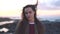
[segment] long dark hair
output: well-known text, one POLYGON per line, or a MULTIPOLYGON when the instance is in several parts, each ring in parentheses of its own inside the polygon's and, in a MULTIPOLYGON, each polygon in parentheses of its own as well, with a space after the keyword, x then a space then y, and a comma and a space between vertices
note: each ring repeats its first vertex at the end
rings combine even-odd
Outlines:
POLYGON ((36 15, 36 11, 37 5, 38 3, 34 5, 27 5, 24 7, 23 8, 22 17, 22 21, 17 24, 18 26, 17 25, 15 34, 25 34, 22 32, 25 32, 26 27, 28 23, 28 21, 25 15, 25 8, 31 7, 34 12, 35 12, 34 17, 35 20, 34 21, 36 24, 38 29, 38 33, 41 34, 45 33, 44 32, 44 27, 42 23, 37 19, 36 15))

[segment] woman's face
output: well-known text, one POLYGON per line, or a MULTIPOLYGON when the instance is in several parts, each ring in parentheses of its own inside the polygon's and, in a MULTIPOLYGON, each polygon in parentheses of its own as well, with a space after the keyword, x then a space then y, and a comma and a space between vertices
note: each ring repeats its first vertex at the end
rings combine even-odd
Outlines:
POLYGON ((34 13, 35 13, 32 9, 31 7, 27 7, 29 8, 25 8, 25 15, 28 20, 30 20, 34 18, 34 13))

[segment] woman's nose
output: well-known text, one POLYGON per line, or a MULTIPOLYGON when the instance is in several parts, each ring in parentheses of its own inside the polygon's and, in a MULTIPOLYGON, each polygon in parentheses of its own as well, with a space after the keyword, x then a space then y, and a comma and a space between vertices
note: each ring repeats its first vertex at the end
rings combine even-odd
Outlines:
POLYGON ((30 14, 31 13, 26 14, 29 16, 30 14))

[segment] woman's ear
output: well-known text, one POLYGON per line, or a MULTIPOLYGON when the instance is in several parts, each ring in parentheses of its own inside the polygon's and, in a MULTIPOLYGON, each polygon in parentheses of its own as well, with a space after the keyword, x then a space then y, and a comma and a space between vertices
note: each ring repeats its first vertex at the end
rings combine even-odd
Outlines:
POLYGON ((22 20, 24 16, 23 17, 23 12, 21 15, 22 20))
POLYGON ((34 11, 34 16, 36 14, 34 11))

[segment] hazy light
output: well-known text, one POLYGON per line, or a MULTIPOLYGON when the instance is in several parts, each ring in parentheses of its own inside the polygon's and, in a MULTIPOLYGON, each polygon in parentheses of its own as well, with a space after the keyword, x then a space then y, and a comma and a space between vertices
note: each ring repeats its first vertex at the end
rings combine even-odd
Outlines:
POLYGON ((1 33, 3 31, 6 32, 10 30, 6 28, 5 28, 1 28, 3 29, 0 29, 1 33))
POLYGON ((0 25, 9 24, 9 23, 13 23, 15 21, 3 21, 5 22, 0 22, 0 25))

